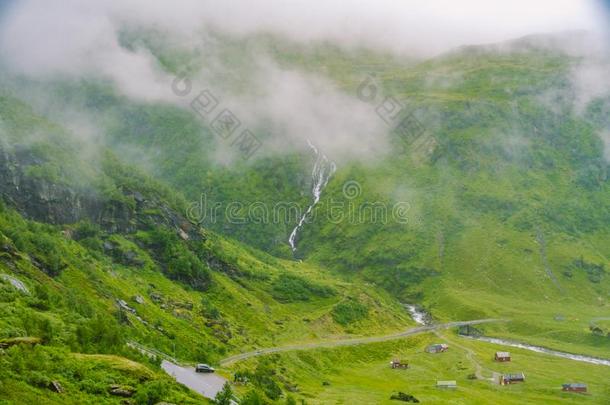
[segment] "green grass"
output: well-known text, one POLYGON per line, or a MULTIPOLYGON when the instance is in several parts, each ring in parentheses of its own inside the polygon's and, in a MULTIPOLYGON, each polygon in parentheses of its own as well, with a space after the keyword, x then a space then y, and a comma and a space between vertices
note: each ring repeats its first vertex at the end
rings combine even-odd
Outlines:
POLYGON ((354 336, 382 334, 409 327, 413 323, 394 298, 382 291, 372 290, 358 280, 347 282, 310 264, 279 260, 213 234, 200 243, 200 249, 213 253, 223 267, 211 272, 211 285, 203 292, 167 278, 153 251, 134 242, 134 235, 113 235, 109 238, 117 250, 135 252, 139 265, 128 265, 116 260, 115 253, 109 254, 91 248, 91 236, 78 241, 70 238, 63 228, 26 221, 13 211, 3 208, 0 212, 0 227, 9 237, 0 232, 3 253, 0 257, 0 273, 8 274, 24 283, 30 293, 19 292, 4 279, 0 283, 0 342, 40 342, 30 356, 42 356, 32 378, 20 371, 30 352, 9 347, 0 381, 6 389, 0 395, 0 399, 15 402, 19 391, 30 402, 45 394, 49 381, 56 379, 69 389, 65 395, 65 403, 115 403, 107 394, 107 386, 116 383, 132 386, 142 392, 160 390, 162 398, 182 398, 177 403, 189 403, 193 397, 186 392, 177 397, 176 386, 165 379, 157 363, 128 348, 126 343, 131 340, 155 348, 185 361, 214 363, 223 357, 246 350, 285 344, 337 338, 350 334, 354 336), (346 327, 334 320, 333 310, 337 304, 352 297, 366 304, 372 315, 346 327), (280 278, 305 287, 312 293, 307 300, 278 300, 278 285, 271 282, 280 278), (98 370, 82 395, 75 392, 80 377, 70 371, 74 367, 98 370), (48 252, 55 252, 61 259, 61 265, 49 276, 47 264, 55 257, 48 252), (137 314, 119 309, 118 300, 124 300, 137 314), (119 375, 136 375, 135 380, 119 375), (162 381, 162 390, 153 381, 162 381))
MULTIPOLYGON (((273 356, 271 362, 284 381, 298 386, 298 392, 292 395, 306 400, 308 404, 368 404, 390 404, 399 402, 389 400, 391 394, 400 391, 413 395, 423 403, 448 404, 477 404, 500 403, 504 404, 567 403, 578 403, 605 404, 610 390, 610 383, 607 378, 609 368, 541 355, 524 350, 510 349, 513 359, 512 363, 500 364, 493 361, 495 351, 507 349, 486 343, 470 341, 445 332, 446 337, 422 335, 399 341, 352 347, 287 353, 273 356), (487 381, 472 380, 468 378, 474 371, 474 365, 465 349, 474 351, 474 360, 482 364, 484 377, 491 377, 492 370, 501 373, 524 372, 526 376, 525 384, 509 386, 499 386, 487 381), (568 382, 586 382, 589 387, 589 394, 584 396, 561 393, 561 384, 568 382), (448 352, 434 355, 423 352, 426 345, 438 342, 447 342, 450 347, 448 352), (435 387, 437 380, 456 380, 459 388, 454 391, 442 391, 435 387), (395 358, 410 362, 409 370, 391 370, 388 363, 395 358)), ((235 365, 235 369, 246 369, 263 360, 249 360, 243 364, 235 365)))
MULTIPOLYGON (((292 201, 304 207, 309 201, 311 157, 294 154, 274 155, 228 167, 213 160, 218 146, 210 129, 189 112, 172 106, 140 104, 119 96, 106 84, 93 81, 51 84, 48 88, 59 104, 86 106, 97 118, 103 136, 99 154, 77 159, 83 144, 50 117, 42 117, 8 90, 0 93, 1 135, 9 153, 25 153, 24 177, 44 187, 56 186, 99 196, 99 202, 129 216, 138 210, 134 190, 159 203, 131 219, 138 232, 86 229, 87 225, 56 226, 28 221, 4 206, 0 206, 0 242, 9 247, 0 253, 0 271, 22 279, 32 294, 22 295, 5 282, 0 282, 0 339, 36 337, 43 343, 30 353, 11 348, 0 371, 0 400, 34 403, 48 395, 49 401, 93 402, 111 400, 97 390, 95 381, 108 378, 140 386, 142 375, 153 381, 164 379, 157 365, 125 347, 131 339, 189 361, 213 363, 228 355, 261 348, 341 338, 395 333, 413 325, 400 302, 419 303, 438 321, 505 317, 509 322, 480 326, 484 333, 565 351, 609 358, 610 338, 593 334, 589 328, 592 318, 608 317, 610 306, 610 206, 609 169, 597 132, 606 124, 602 112, 608 100, 599 100, 583 116, 564 99, 543 103, 540 96, 559 93, 569 96, 567 74, 576 61, 568 56, 541 50, 506 52, 466 49, 423 62, 407 61, 367 50, 343 51, 325 43, 303 47, 262 35, 248 45, 223 37, 224 55, 240 73, 238 83, 219 84, 248 90, 247 61, 266 49, 284 67, 314 72, 320 69, 344 91, 353 95, 364 76, 375 72, 384 95, 406 99, 420 121, 441 144, 431 157, 414 156, 396 135, 390 135, 391 153, 373 162, 343 161, 325 190, 315 223, 305 225, 299 241, 298 262, 285 259, 294 257, 286 241, 296 219, 274 223, 229 224, 224 217, 203 220, 205 242, 181 241, 174 227, 157 223, 166 214, 179 216, 204 193, 213 204, 292 201), (351 202, 357 208, 372 202, 409 202, 408 222, 330 223, 323 214, 332 201, 344 201, 343 183, 358 180, 363 193, 351 202), (33 361, 37 356, 58 361, 30 376, 20 374, 22 360, 33 361), (39 386, 52 376, 68 386, 69 394, 59 398, 39 386), (80 392, 77 371, 93 381, 80 392), (119 298, 137 311, 137 316, 116 306, 119 298), (117 245, 117 256, 104 251, 104 240, 117 245), (123 259, 126 252, 135 252, 139 266, 123 259), (83 231, 88 237, 69 237, 83 231)), ((428 403, 601 403, 609 397, 608 369, 516 350, 511 365, 490 364, 494 346, 446 337, 460 346, 441 356, 426 355, 421 349, 438 338, 423 336, 375 345, 282 354, 260 369, 262 386, 274 380, 285 392, 298 385, 297 396, 311 403, 387 403, 392 391, 405 391, 428 403), (529 376, 526 385, 503 387, 466 379, 474 370, 468 350, 488 369, 518 368, 529 376), (561 382, 589 382, 592 394, 583 397, 558 393, 561 382), (410 359, 414 367, 407 371, 389 371, 388 360, 397 356, 410 359), (459 387, 456 392, 440 392, 433 387, 437 379, 457 379, 459 387)), ((188 55, 158 47, 153 36, 150 45, 165 68, 173 72, 188 55)), ((169 382, 167 398, 188 402, 192 396, 169 382)), ((257 359, 238 366, 254 369, 257 359)))
POLYGON ((0 399, 8 403, 20 404, 41 402, 51 404, 120 404, 122 399, 108 393, 110 385, 126 387, 135 392, 133 399, 138 404, 154 403, 163 399, 177 403, 192 404, 207 403, 205 399, 179 385, 161 371, 151 369, 141 364, 122 357, 110 355, 90 355, 71 353, 55 348, 39 346, 35 348, 14 347, 6 351, 0 359, 2 366, 1 379, 0 383, 2 388, 0 399), (64 392, 58 393, 51 389, 51 382, 58 382, 64 392))

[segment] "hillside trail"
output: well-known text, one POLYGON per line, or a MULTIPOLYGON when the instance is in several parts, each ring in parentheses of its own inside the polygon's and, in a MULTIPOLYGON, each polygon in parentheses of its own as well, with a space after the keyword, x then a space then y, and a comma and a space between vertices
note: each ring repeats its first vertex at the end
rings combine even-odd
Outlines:
POLYGON ((449 339, 444 335, 437 331, 432 332, 438 337, 443 340, 449 342, 453 346, 458 348, 466 352, 466 356, 469 361, 474 365, 475 369, 475 375, 478 380, 484 380, 493 382, 493 377, 486 377, 483 375, 483 371, 489 371, 493 376, 493 371, 485 369, 476 359, 476 354, 473 350, 458 343, 454 339, 449 339))

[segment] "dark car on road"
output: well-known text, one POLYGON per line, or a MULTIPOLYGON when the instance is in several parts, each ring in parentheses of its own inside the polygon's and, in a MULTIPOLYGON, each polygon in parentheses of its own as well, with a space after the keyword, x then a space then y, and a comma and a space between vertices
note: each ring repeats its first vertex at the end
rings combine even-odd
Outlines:
POLYGON ((215 369, 210 366, 206 364, 197 364, 195 370, 198 373, 214 373, 215 371, 215 369))

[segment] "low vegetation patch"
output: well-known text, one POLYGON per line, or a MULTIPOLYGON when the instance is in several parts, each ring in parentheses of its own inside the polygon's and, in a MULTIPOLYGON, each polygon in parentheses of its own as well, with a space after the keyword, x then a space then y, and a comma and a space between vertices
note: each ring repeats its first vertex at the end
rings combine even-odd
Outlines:
POLYGON ((325 286, 308 281, 300 277, 288 274, 282 274, 272 282, 271 295, 277 300, 284 303, 288 303, 300 301, 308 301, 313 297, 326 298, 335 295, 335 291, 331 287, 325 286))
POLYGON ((420 401, 412 395, 403 393, 404 392, 398 392, 397 394, 393 394, 390 398, 392 400, 397 400, 405 402, 415 403, 419 403, 420 401))
POLYGON ((0 382, 14 388, 0 396, 5 399, 13 400, 17 403, 33 403, 22 398, 46 398, 49 403, 66 403, 58 395, 63 395, 71 399, 71 403, 108 403, 108 397, 130 397, 129 403, 136 405, 154 404, 163 401, 175 403, 197 403, 198 398, 185 391, 170 378, 160 371, 157 372, 141 364, 119 356, 71 354, 64 349, 39 345, 35 347, 23 346, 15 346, 5 350, 4 355, 0 357, 0 382))
MULTIPOLYGON (((274 401, 279 399, 282 394, 282 390, 278 382, 279 376, 272 361, 268 359, 262 359, 258 364, 254 371, 240 371, 235 373, 235 381, 246 381, 251 383, 255 389, 261 392, 269 399, 274 401)), ((259 402, 251 402, 255 404, 259 402)))
POLYGON ((173 280, 179 281, 199 291, 206 291, 209 287, 211 283, 211 276, 208 268, 200 259, 197 255, 187 248, 186 244, 181 242, 175 233, 160 227, 153 231, 145 234, 143 233, 139 235, 141 240, 150 248, 157 252, 157 258, 161 264, 165 275, 173 280))
POLYGON ((332 316, 335 321, 336 322, 344 326, 348 325, 355 322, 365 319, 368 315, 368 307, 361 303, 355 300, 349 299, 338 304, 333 308, 332 312, 332 316))
POLYGON ((576 272, 585 272, 590 282, 599 284, 606 272, 604 264, 600 264, 590 263, 586 261, 581 257, 581 258, 574 260, 566 269, 563 273, 565 277, 572 278, 575 271, 576 272))

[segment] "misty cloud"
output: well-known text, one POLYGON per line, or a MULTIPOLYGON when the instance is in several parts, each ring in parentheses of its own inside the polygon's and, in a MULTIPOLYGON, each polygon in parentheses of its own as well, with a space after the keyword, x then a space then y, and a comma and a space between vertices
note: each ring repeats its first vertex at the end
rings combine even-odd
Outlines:
MULTIPOLYGON (((194 85, 205 89, 217 82, 219 95, 246 125, 271 134, 271 140, 265 144, 268 150, 283 150, 309 139, 331 155, 351 154, 361 157, 384 150, 387 146, 382 133, 387 132, 373 108, 340 91, 329 81, 309 73, 284 70, 264 55, 252 61, 249 83, 256 87, 241 92, 233 91, 216 80, 218 73, 235 68, 215 56, 214 44, 207 34, 211 31, 245 38, 256 33, 269 32, 298 42, 330 41, 346 48, 368 47, 418 57, 428 57, 464 44, 487 44, 539 32, 550 32, 581 29, 603 31, 603 17, 595 1, 563 0, 462 1, 440 0, 417 1, 367 0, 348 2, 339 0, 305 1, 257 0, 255 6, 249 1, 180 0, 176 1, 116 0, 82 2, 77 0, 24 0, 11 4, 4 12, 0 29, 0 54, 5 64, 15 72, 38 79, 97 77, 110 80, 120 94, 144 102, 170 102, 186 108, 188 104, 171 92, 172 75, 166 71, 144 45, 129 49, 121 44, 120 35, 128 28, 156 30, 186 50, 198 50, 213 57, 203 61, 193 78, 194 85)), ((460 77, 435 79, 449 86, 460 77)), ((583 89, 589 88, 585 79, 583 89)))
POLYGON ((447 0, 407 1, 383 0, 364 0, 349 2, 340 0, 308 1, 256 0, 256 7, 249 0, 180 0, 174 1, 118 0, 96 1, 83 3, 75 0, 25 0, 16 3, 8 10, 3 29, 3 48, 12 51, 11 56, 21 63, 36 62, 49 67, 56 67, 60 64, 76 64, 75 68, 87 61, 72 59, 94 49, 113 52, 116 48, 109 33, 121 25, 153 26, 182 36, 185 40, 197 35, 204 26, 223 32, 245 35, 263 31, 284 35, 296 41, 328 40, 347 45, 379 48, 430 56, 457 46, 498 42, 534 33, 580 30, 601 31, 605 28, 604 16, 597 1, 567 0, 539 0, 534 2, 526 0, 499 1, 471 0, 457 1, 447 0))
POLYGON ((235 95, 231 100, 232 109, 243 120, 263 132, 270 132, 273 136, 265 145, 265 149, 279 151, 289 149, 291 145, 306 148, 305 139, 310 141, 335 160, 347 156, 361 158, 377 156, 387 149, 384 123, 375 112, 375 107, 359 100, 351 95, 340 92, 333 83, 322 78, 292 70, 282 70, 270 60, 261 60, 254 82, 258 85, 246 94, 235 95))
POLYGON ((121 92, 127 96, 152 101, 166 98, 169 80, 156 64, 152 55, 141 48, 134 52, 127 50, 119 44, 118 27, 105 8, 68 0, 55 7, 49 5, 53 2, 28 1, 17 4, 5 14, 1 30, 0 41, 1 54, 6 63, 17 72, 36 78, 47 79, 99 76, 113 80, 121 92))
POLYGON ((604 143, 604 156, 606 160, 606 161, 610 162, 610 130, 608 130, 603 132, 599 135, 604 143))
POLYGON ((571 78, 577 97, 576 101, 578 109, 581 110, 591 101, 597 98, 610 96, 610 62, 599 59, 587 59, 573 69, 571 78))

